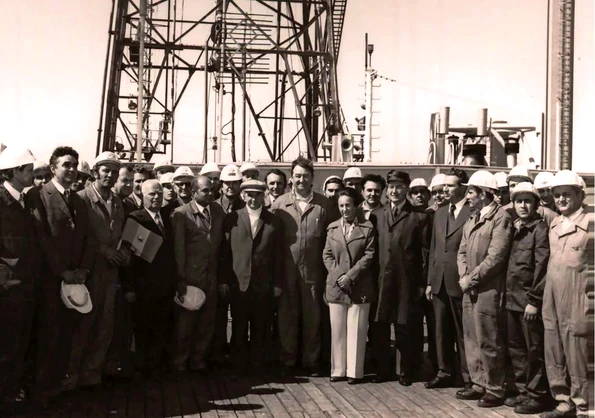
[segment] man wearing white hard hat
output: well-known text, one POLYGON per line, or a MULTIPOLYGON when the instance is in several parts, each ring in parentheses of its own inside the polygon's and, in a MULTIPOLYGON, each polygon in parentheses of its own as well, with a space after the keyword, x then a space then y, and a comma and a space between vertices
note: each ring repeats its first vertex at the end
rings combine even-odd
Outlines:
POLYGON ((552 182, 554 178, 554 174, 550 172, 543 171, 538 173, 535 178, 534 184, 540 196, 540 206, 545 207, 557 213, 557 209, 556 207, 551 189, 552 182))
POLYGON ((435 212, 437 211, 437 209, 447 204, 447 200, 445 199, 444 190, 445 174, 439 173, 433 177, 430 183, 429 188, 433 200, 433 204, 428 208, 428 211, 435 212))
POLYGON ((199 175, 203 175, 211 179, 213 186, 213 192, 215 200, 219 199, 221 194, 221 183, 220 181, 221 171, 216 163, 212 162, 207 162, 201 169, 199 175))
MULTIPOLYGON (((533 180, 528 171, 527 166, 519 165, 510 170, 507 181, 509 188, 509 193, 512 193, 517 183, 524 182, 528 182, 533 183, 533 180)), ((557 217, 557 213, 545 206, 540 205, 537 210, 539 214, 544 220, 550 228, 552 221, 557 217)), ((502 204, 502 208, 509 213, 513 220, 517 217, 516 213, 514 210, 512 203, 502 204)))
MULTIPOLYGON (((510 191, 508 181, 508 175, 503 172, 498 172, 494 174, 498 188, 498 191, 494 194, 495 201, 501 206, 508 205, 510 202, 510 191)), ((517 183, 513 181, 513 185, 517 183)))
POLYGON ((502 309, 499 303, 505 289, 507 264, 513 231, 512 218, 493 199, 498 187, 493 174, 484 170, 479 170, 472 175, 468 181, 467 199, 471 208, 475 210, 475 214, 466 222, 458 254, 459 283, 463 294, 463 322, 465 350, 472 386, 457 392, 457 399, 478 400, 478 406, 488 408, 499 406, 504 403, 505 389, 505 333, 501 326, 502 309))
POLYGON ((65 386, 69 388, 95 386, 101 384, 106 355, 111 343, 114 329, 114 310, 117 290, 120 286, 119 268, 128 264, 131 252, 127 246, 119 246, 125 219, 125 215, 122 201, 111 190, 116 182, 121 164, 116 154, 107 150, 97 156, 93 162, 92 173, 95 180, 89 187, 78 193, 87 207, 88 220, 91 227, 91 235, 98 245, 98 249, 88 284, 88 288, 94 307, 92 311, 81 318, 72 338, 73 347, 71 352, 68 376, 65 386))
POLYGON ((266 188, 266 183, 250 179, 243 182, 241 186, 241 194, 246 206, 239 210, 226 215, 223 225, 222 253, 220 258, 219 291, 225 296, 229 293, 232 316, 232 326, 231 353, 235 367, 240 371, 249 364, 254 370, 259 370, 263 365, 266 340, 268 334, 266 329, 275 299, 280 296, 283 276, 283 241, 281 221, 263 207, 266 188), (248 349, 245 337, 249 332, 250 344, 248 349))
POLYGON ((245 162, 240 168, 240 172, 242 176, 242 181, 246 181, 250 179, 258 180, 259 178, 259 171, 254 163, 249 162, 245 162))
POLYGON ((466 171, 453 167, 445 173, 444 184, 444 195, 448 204, 439 208, 434 215, 432 238, 430 248, 428 278, 426 290, 426 298, 432 301, 435 321, 436 354, 437 364, 437 374, 433 379, 425 383, 425 387, 429 389, 450 387, 454 386, 457 376, 461 376, 464 384, 468 389, 471 385, 466 359, 463 328, 463 293, 459 284, 460 277, 457 267, 457 252, 462 238, 463 228, 470 216, 471 210, 465 198, 468 176, 466 171), (456 346, 456 357, 459 361, 455 361, 455 344, 456 346))
POLYGON ((173 186, 173 173, 164 173, 158 181, 162 187, 163 191, 163 200, 162 205, 164 208, 175 201, 177 197, 176 193, 173 186))
POLYGON ((163 191, 162 182, 173 173, 164 173, 159 180, 149 179, 142 184, 143 204, 144 208, 131 213, 127 222, 135 221, 140 225, 163 240, 151 263, 145 260, 138 255, 132 255, 130 265, 123 273, 123 285, 126 301, 131 304, 131 311, 134 324, 135 348, 134 362, 136 369, 142 373, 144 377, 152 379, 158 377, 160 362, 163 357, 165 347, 169 340, 170 317, 172 312, 172 301, 175 291, 175 264, 172 232, 170 219, 164 215, 162 206, 163 200, 163 191))
POLYGON ((29 150, 16 144, 7 148, 0 156, 0 175, 4 178, 4 182, 0 187, 0 269, 0 290, 2 294, 0 301, 0 382, 0 403, 7 404, 22 402, 25 398, 25 393, 21 387, 26 353, 29 344, 35 309, 35 288, 42 275, 43 258, 34 226, 34 219, 31 214, 31 207, 23 196, 24 189, 31 185, 33 181, 35 159, 29 150))
POLYGON ((428 208, 429 202, 431 196, 426 180, 422 178, 416 178, 411 181, 411 183, 409 187, 408 198, 411 203, 416 209, 424 211, 428 208))
POLYGON ((172 179, 173 191, 177 197, 167 205, 164 210, 165 211, 164 216, 169 217, 173 211, 179 207, 192 201, 192 183, 195 178, 194 172, 188 166, 179 166, 173 174, 172 179))
MULTIPOLYGON (((243 176, 240 169, 235 164, 229 164, 224 167, 221 173, 221 196, 215 202, 223 209, 225 213, 231 213, 244 207, 245 203, 240 197, 240 188, 243 176)), ((213 340, 213 349, 214 361, 221 364, 225 361, 225 355, 228 351, 227 327, 230 302, 228 296, 220 294, 218 296, 216 318, 213 340)), ((242 166, 249 171, 256 167, 251 163, 246 163, 242 166)))
POLYGON ((506 278, 506 296, 505 300, 508 356, 511 364, 518 395, 506 399, 505 404, 514 408, 515 412, 521 414, 536 414, 545 410, 549 395, 545 364, 543 358, 543 322, 540 315, 549 253, 548 227, 536 210, 539 203, 539 195, 535 187, 529 182, 520 182, 513 190, 511 196, 517 218, 514 222, 514 232, 506 278))
POLYGON ((33 167, 33 185, 38 188, 42 185, 48 183, 52 179, 52 175, 49 164, 44 161, 40 160, 35 160, 33 167))
POLYGON ((363 202, 362 189, 362 182, 363 176, 360 167, 349 167, 345 172, 343 178, 343 183, 345 187, 352 188, 357 191, 358 199, 356 203, 358 206, 363 202))
POLYGON ((60 297, 62 280, 66 284, 79 284, 85 282, 94 263, 95 256, 98 249, 91 235, 87 206, 79 195, 71 192, 70 187, 77 177, 79 154, 70 147, 63 146, 55 149, 50 158, 50 165, 54 178, 40 189, 34 188, 29 191, 26 197, 32 208, 39 241, 45 258, 44 269, 45 279, 40 282, 39 293, 39 334, 38 339, 37 374, 33 392, 34 399, 46 405, 51 395, 60 394, 62 380, 67 371, 71 347, 74 322, 81 313, 66 308, 60 297))
POLYGON ((333 204, 337 204, 337 195, 338 191, 342 189, 344 185, 340 177, 335 175, 331 175, 325 179, 322 189, 325 196, 333 202, 333 204))
POLYGON ((561 214, 552 222, 549 234, 550 254, 543 300, 542 312, 545 330, 545 362, 551 393, 558 404, 555 410, 542 414, 543 418, 574 416, 587 416, 589 395, 588 372, 589 337, 593 331, 588 321, 589 301, 587 294, 589 283, 589 264, 594 256, 587 250, 588 242, 593 237, 589 227, 594 222, 593 213, 584 209, 583 204, 585 193, 582 189, 579 176, 572 171, 562 170, 556 174, 552 182, 552 190, 557 207, 561 214))
POLYGON ((183 304, 187 287, 196 286, 205 293, 206 301, 199 311, 189 311, 182 308, 178 309, 174 333, 174 343, 175 349, 170 360, 172 369, 179 372, 189 369, 203 373, 207 373, 207 351, 211 345, 213 335, 217 302, 218 263, 222 236, 222 226, 225 213, 219 205, 213 202, 212 181, 205 176, 200 176, 192 181, 193 200, 175 210, 172 216, 172 221, 177 278, 177 296, 183 304))
POLYGON ((159 180, 163 174, 168 173, 175 173, 175 168, 167 156, 162 156, 162 158, 155 162, 153 168, 153 172, 155 179, 159 180))
POLYGON ((80 161, 79 164, 77 179, 73 183, 70 190, 76 193, 82 190, 86 187, 88 183, 94 181, 92 176, 91 171, 89 164, 85 161, 80 161))

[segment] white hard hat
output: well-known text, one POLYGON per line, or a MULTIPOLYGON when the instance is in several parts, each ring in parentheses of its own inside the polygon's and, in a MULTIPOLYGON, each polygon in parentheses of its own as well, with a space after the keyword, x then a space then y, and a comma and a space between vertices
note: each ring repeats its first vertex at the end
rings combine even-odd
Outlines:
POLYGON ((0 155, 0 170, 14 168, 26 165, 35 163, 35 158, 29 149, 19 145, 11 145, 6 148, 0 155))
POLYGON ((344 174, 343 179, 344 180, 352 178, 363 178, 361 170, 359 167, 351 167, 346 170, 344 174))
POLYGON ((508 175, 508 181, 509 181, 514 178, 518 178, 522 181, 526 181, 533 182, 533 181, 530 175, 527 167, 523 165, 517 165, 511 169, 508 175))
POLYGON ((554 174, 550 172, 541 172, 536 175, 534 182, 536 189, 539 189, 550 188, 553 180, 554 178, 554 174))
POLYGON ((336 175, 332 175, 328 177, 327 177, 324 182, 323 185, 322 190, 324 190, 326 189, 326 185, 332 180, 334 179, 338 180, 339 183, 343 182, 342 181, 340 177, 336 175))
POLYGON ((180 301, 177 292, 174 298, 175 303, 183 307, 188 310, 193 311, 199 310, 204 303, 205 303, 206 297, 205 293, 199 288, 194 286, 187 286, 187 291, 183 302, 180 301))
POLYGON ((249 162, 245 162, 240 168, 240 173, 242 173, 242 174, 247 171, 253 170, 258 171, 257 167, 253 163, 249 162))
POLYGON ((176 180, 177 178, 186 177, 195 178, 194 174, 191 169, 187 166, 181 166, 177 168, 173 174, 173 180, 176 180))
POLYGON ((165 173, 160 177, 159 182, 161 184, 171 184, 173 181, 174 173, 165 173))
POLYGON ((432 190, 436 187, 445 185, 446 175, 442 173, 439 173, 433 177, 429 186, 429 189, 432 190))
POLYGON ((478 170, 469 178, 468 183, 462 185, 469 186, 473 186, 478 187, 484 189, 490 189, 487 191, 493 191, 498 190, 498 186, 495 178, 493 174, 488 171, 484 170, 478 170))
POLYGON ((84 284, 67 284, 62 280, 61 287, 61 298, 65 306, 69 309, 74 309, 83 314, 89 313, 93 309, 92 303, 88 289, 84 284))
POLYGON ((233 164, 229 164, 224 167, 221 172, 220 180, 223 181, 241 181, 242 177, 240 171, 237 166, 233 164))
POLYGON ((410 190, 416 187, 422 187, 428 189, 428 186, 426 180, 422 178, 416 178, 412 180, 409 186, 409 188, 410 190))
POLYGON ((42 160, 35 160, 33 164, 33 171, 50 170, 50 168, 49 164, 42 160))
POLYGON ((585 181, 583 177, 579 175, 579 179, 581 183, 581 189, 582 187, 583 191, 585 191, 587 187, 585 181))
POLYGON ((207 162, 201 169, 199 174, 201 175, 205 175, 211 173, 221 173, 221 171, 216 163, 212 162, 207 162))
POLYGON ((89 164, 88 163, 88 162, 82 160, 79 162, 79 166, 78 171, 88 175, 91 175, 91 169, 89 164))
POLYGON ((508 175, 504 172, 498 172, 494 174, 498 188, 508 187, 507 178, 508 180, 508 175))
POLYGON ((514 200, 514 197, 519 194, 524 193, 530 193, 534 195, 539 202, 540 197, 538 192, 534 185, 532 183, 528 182, 521 182, 516 185, 513 189, 511 193, 511 200, 514 200))
POLYGON ((172 168, 174 167, 171 161, 166 157, 162 157, 162 158, 154 162, 153 171, 157 171, 160 168, 172 168))
POLYGON ((115 164, 119 167, 121 166, 121 162, 119 160, 116 154, 110 151, 106 151, 101 153, 97 156, 93 162, 93 167, 97 167, 102 164, 109 163, 115 164))
POLYGON ((555 176, 552 182, 551 188, 559 186, 574 186, 582 188, 581 180, 579 175, 574 172, 569 170, 560 170, 555 176))

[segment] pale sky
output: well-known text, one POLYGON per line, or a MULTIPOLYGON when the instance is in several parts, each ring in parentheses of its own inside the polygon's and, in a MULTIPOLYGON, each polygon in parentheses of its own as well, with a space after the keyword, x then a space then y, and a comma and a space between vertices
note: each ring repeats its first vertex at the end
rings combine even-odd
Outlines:
MULTIPOLYGON (((488 107, 491 116, 511 122, 539 126, 541 112, 545 112, 546 0, 407 0, 349 0, 339 67, 340 98, 351 129, 355 130, 354 117, 361 116, 360 105, 363 95, 363 53, 364 33, 369 32, 371 42, 375 44, 373 63, 381 75, 395 79, 396 83, 383 82, 379 90, 377 133, 380 137, 373 145, 373 161, 380 163, 396 162, 425 163, 427 156, 430 113, 438 111, 441 106, 451 106, 451 123, 462 125, 475 124, 477 108, 488 107)), ((86 160, 92 160, 95 152, 102 80, 107 40, 108 21, 111 3, 107 0, 21 0, 17 1, 1 0, 0 33, 4 41, 0 83, 0 121, 3 127, 0 142, 7 144, 22 142, 28 144, 38 158, 47 159, 53 147, 67 144, 75 147, 86 160)), ((592 111, 595 107, 594 58, 594 6, 591 0, 577 0, 575 80, 575 142, 574 165, 577 170, 592 171, 591 125, 592 111)), ((198 102, 203 93, 197 88, 194 96, 188 95, 187 104, 177 116, 175 163, 202 161, 202 130, 196 120, 202 104, 198 102)), ((265 159, 260 142, 251 145, 251 159, 265 159)), ((533 140, 534 151, 539 155, 539 144, 533 140)), ((204 1, 205 9, 213 2, 204 1)))

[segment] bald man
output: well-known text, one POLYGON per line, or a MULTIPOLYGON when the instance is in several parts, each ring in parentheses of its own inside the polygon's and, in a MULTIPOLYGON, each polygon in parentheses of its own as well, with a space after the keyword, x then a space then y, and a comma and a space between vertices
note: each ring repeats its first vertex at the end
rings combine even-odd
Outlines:
POLYGON ((168 331, 172 302, 175 291, 175 267, 171 223, 168 217, 163 216, 162 204, 163 200, 163 188, 157 179, 145 180, 141 187, 143 199, 143 209, 132 212, 129 217, 151 232, 164 239, 151 264, 137 255, 132 255, 130 267, 126 269, 124 276, 124 288, 126 300, 131 304, 136 348, 135 365, 145 378, 154 379, 158 378, 159 363, 164 351, 164 342, 168 340, 168 331))
POLYGON ((225 213, 221 206, 213 203, 213 182, 206 176, 200 176, 192 181, 192 200, 176 209, 172 215, 175 260, 177 276, 177 294, 180 299, 186 295, 187 286, 196 286, 206 294, 206 301, 199 311, 190 311, 176 305, 176 322, 174 332, 175 349, 171 361, 171 367, 174 372, 182 372, 189 368, 202 374, 207 373, 206 354, 212 340, 217 302, 217 267, 222 236, 222 227, 225 213))

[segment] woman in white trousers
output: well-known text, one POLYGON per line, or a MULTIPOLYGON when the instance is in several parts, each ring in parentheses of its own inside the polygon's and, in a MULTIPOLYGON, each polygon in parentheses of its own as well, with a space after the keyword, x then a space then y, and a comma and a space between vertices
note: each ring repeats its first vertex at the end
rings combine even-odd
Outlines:
POLYGON ((373 280, 372 267, 374 260, 376 233, 373 224, 358 213, 356 204, 357 194, 354 189, 347 188, 339 192, 338 203, 341 218, 328 226, 326 244, 323 253, 323 260, 328 271, 325 293, 325 299, 329 306, 332 339, 331 370, 331 383, 347 379, 349 384, 359 383, 363 377, 369 308, 376 296, 373 280))

